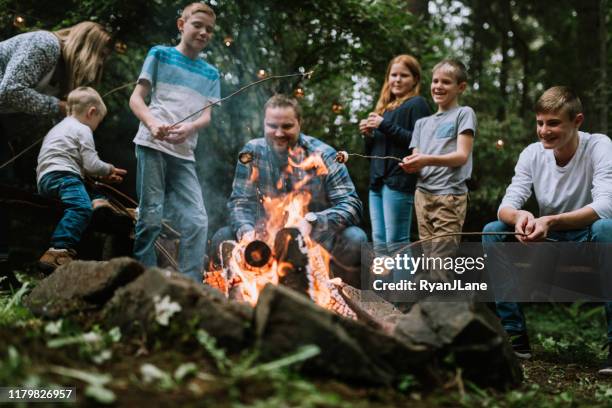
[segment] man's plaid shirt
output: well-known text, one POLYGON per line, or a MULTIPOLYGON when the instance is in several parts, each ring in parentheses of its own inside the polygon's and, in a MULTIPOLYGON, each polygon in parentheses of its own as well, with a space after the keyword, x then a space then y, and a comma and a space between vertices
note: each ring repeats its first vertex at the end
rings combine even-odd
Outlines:
POLYGON ((313 195, 308 210, 318 215, 313 230, 314 235, 338 231, 349 226, 360 224, 362 212, 362 205, 345 165, 335 162, 336 151, 328 145, 315 138, 300 133, 297 144, 303 149, 304 154, 297 160, 298 164, 305 158, 314 154, 320 155, 328 170, 326 175, 314 176, 315 170, 304 170, 293 166, 291 173, 283 171, 287 165, 274 154, 264 138, 259 138, 249 141, 240 152, 252 152, 254 160, 247 164, 237 163, 231 196, 228 202, 232 231, 239 234, 252 230, 265 215, 261 200, 265 197, 275 198, 293 191, 293 187, 308 175, 314 175, 299 191, 308 191, 313 195), (257 168, 258 176, 254 182, 250 181, 253 168, 257 168), (279 189, 279 179, 283 179, 279 189))

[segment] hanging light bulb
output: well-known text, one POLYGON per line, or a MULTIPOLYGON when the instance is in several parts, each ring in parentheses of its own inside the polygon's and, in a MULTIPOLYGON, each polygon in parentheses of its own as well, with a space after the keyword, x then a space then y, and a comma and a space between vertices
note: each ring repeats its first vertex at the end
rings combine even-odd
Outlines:
POLYGON ((225 37, 223 41, 226 46, 229 47, 233 44, 234 40, 232 36, 230 35, 229 35, 225 37))
POLYGON ((502 139, 498 139, 495 145, 495 147, 499 150, 501 150, 504 146, 504 141, 502 139))
POLYGON ((304 89, 301 87, 297 87, 294 92, 294 96, 299 99, 303 98, 305 95, 304 89))
POLYGON ((13 21, 13 25, 18 28, 21 29, 25 28, 26 24, 25 18, 23 16, 17 15, 16 15, 13 21))
POLYGON ((257 77, 260 79, 264 79, 267 75, 266 71, 263 69, 259 69, 257 73, 257 77))

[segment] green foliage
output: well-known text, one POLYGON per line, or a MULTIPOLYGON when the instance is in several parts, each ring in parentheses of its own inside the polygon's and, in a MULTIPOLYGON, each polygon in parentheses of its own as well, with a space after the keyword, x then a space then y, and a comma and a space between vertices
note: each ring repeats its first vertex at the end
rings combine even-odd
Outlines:
POLYGON ((59 366, 50 366, 48 371, 66 377, 79 380, 87 384, 85 391, 85 395, 99 403, 106 404, 111 404, 116 400, 116 396, 113 391, 107 388, 112 379, 111 375, 99 373, 95 373, 87 371, 59 366))
POLYGON ((349 406, 333 393, 320 392, 314 384, 301 378, 293 372, 289 368, 319 354, 320 350, 314 345, 302 347, 292 354, 266 363, 257 363, 257 352, 251 351, 244 353, 236 362, 229 358, 223 349, 218 346, 215 339, 203 330, 198 330, 196 334, 198 341, 212 358, 217 368, 218 375, 209 379, 217 383, 222 382, 227 389, 231 400, 236 402, 235 407, 249 407, 288 406, 305 408, 321 406, 336 407, 342 407, 349 406), (254 401, 247 405, 241 402, 245 387, 252 386, 255 384, 260 385, 271 389, 267 398, 254 401))
POLYGON ((72 346, 78 347, 78 353, 82 358, 90 360, 96 364, 101 364, 111 359, 112 355, 111 346, 121 340, 121 333, 119 328, 115 327, 108 331, 104 331, 97 324, 88 332, 84 333, 79 330, 64 324, 63 320, 48 323, 45 327, 45 331, 51 338, 47 340, 47 347, 52 348, 60 348, 72 346))
POLYGON ((556 305, 552 307, 544 307, 537 305, 531 305, 526 308, 526 316, 534 330, 534 347, 542 347, 542 358, 557 362, 573 363, 581 362, 593 365, 597 365, 604 356, 602 347, 605 343, 605 323, 603 308, 578 302, 570 305, 556 305))
POLYGON ((21 304, 22 297, 29 291, 30 287, 29 283, 25 283, 16 291, 8 292, 0 292, 0 327, 5 327, 27 320, 32 316, 28 309, 21 304))

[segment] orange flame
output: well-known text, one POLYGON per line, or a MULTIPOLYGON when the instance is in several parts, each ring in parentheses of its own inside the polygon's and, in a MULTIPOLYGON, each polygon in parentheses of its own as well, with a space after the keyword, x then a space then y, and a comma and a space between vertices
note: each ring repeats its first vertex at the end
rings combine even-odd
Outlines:
MULTIPOLYGON (((289 164, 284 171, 290 173, 293 167, 308 171, 315 169, 314 175, 309 175, 294 186, 294 191, 279 197, 263 197, 262 201, 266 216, 265 231, 257 236, 273 249, 276 234, 282 229, 291 227, 300 229, 307 222, 303 219, 308 210, 308 205, 311 199, 311 193, 300 190, 311 177, 328 174, 328 170, 320 155, 310 155, 300 162, 295 161, 303 156, 303 151, 296 149, 290 152, 289 164)), ((279 278, 286 276, 286 271, 294 266, 287 262, 278 262, 273 258, 265 265, 259 268, 248 265, 244 257, 244 251, 249 242, 243 238, 233 249, 229 263, 225 267, 228 273, 226 286, 214 284, 223 288, 225 293, 232 292, 226 288, 236 284, 241 299, 253 305, 257 303, 259 294, 267 283, 279 284, 279 278)), ((354 312, 347 306, 334 285, 330 277, 330 254, 308 235, 303 235, 304 247, 307 252, 309 262, 307 268, 308 294, 313 301, 323 307, 339 312, 343 306, 342 314, 348 317, 355 318, 354 312)), ((259 173, 254 166, 249 180, 254 183, 258 181, 259 173)), ((277 187, 282 187, 283 176, 277 182, 277 187)), ((208 283, 214 279, 207 279, 208 283)), ((215 278, 219 278, 218 273, 215 278)))

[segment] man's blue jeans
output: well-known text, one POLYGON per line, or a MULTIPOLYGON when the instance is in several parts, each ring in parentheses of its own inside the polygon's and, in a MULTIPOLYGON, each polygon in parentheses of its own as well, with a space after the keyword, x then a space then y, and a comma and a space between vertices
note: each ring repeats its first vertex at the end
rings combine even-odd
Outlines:
MULTIPOLYGON (((51 247, 59 249, 74 249, 81 239, 83 233, 89 224, 92 214, 92 206, 91 199, 80 176, 72 172, 58 171, 54 171, 44 175, 38 185, 38 189, 41 195, 54 198, 59 198, 65 206, 64 215, 56 227, 51 238, 51 247)), ((101 196, 94 195, 93 199, 101 196)))
POLYGON ((206 252, 208 220, 202 197, 201 187, 196 173, 195 162, 178 158, 147 147, 136 146, 137 167, 136 186, 139 202, 139 215, 135 230, 134 257, 148 267, 157 266, 157 258, 155 250, 155 242, 161 231, 163 218, 168 219, 172 227, 180 233, 179 257, 178 262, 180 271, 198 282, 202 282, 203 264, 206 252))
MULTIPOLYGON (((612 243, 612 219, 601 219, 594 222, 590 227, 578 230, 560 231, 549 231, 549 238, 563 242, 587 242, 612 243)), ((506 331, 511 332, 522 332, 526 330, 525 318, 521 307, 518 303, 508 302, 496 302, 497 313, 501 320, 502 324, 506 331)), ((486 225, 483 232, 510 232, 514 231, 514 227, 498 221, 494 221, 486 225)), ((607 326, 607 331, 608 341, 612 343, 612 302, 606 302, 605 307, 607 326)), ((486 253, 487 251, 487 244, 491 244, 504 241, 508 236, 500 235, 483 235, 482 242, 486 253)))
POLYGON ((369 207, 372 230, 372 240, 374 245, 393 243, 405 243, 410 242, 410 234, 412 219, 412 213, 414 202, 414 195, 403 192, 392 190, 384 184, 380 191, 369 190, 369 207))

